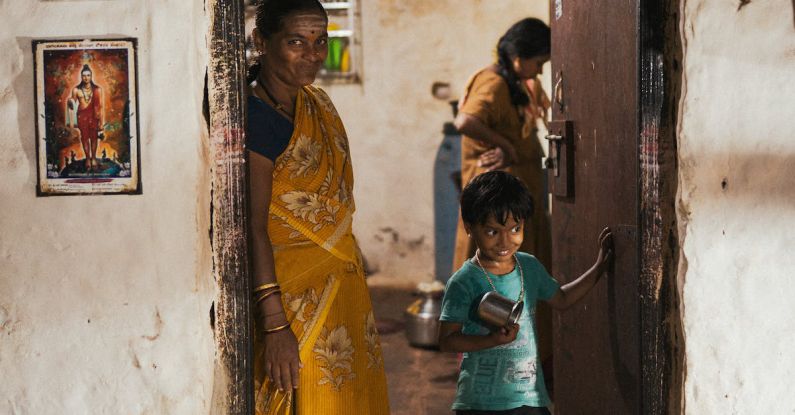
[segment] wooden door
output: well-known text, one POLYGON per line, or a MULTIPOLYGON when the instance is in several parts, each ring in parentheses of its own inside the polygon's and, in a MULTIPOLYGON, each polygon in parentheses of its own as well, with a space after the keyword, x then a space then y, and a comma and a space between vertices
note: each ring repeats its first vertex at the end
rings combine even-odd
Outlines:
POLYGON ((549 172, 552 198, 553 274, 563 283, 573 280, 592 265, 597 255, 597 236, 605 225, 613 228, 616 252, 614 268, 579 304, 555 316, 554 397, 556 414, 639 414, 666 413, 671 371, 669 333, 662 321, 670 309, 660 282, 671 277, 670 256, 660 247, 672 225, 663 225, 660 218, 672 215, 673 191, 663 185, 662 177, 674 168, 670 155, 661 144, 674 135, 661 127, 660 120, 672 106, 672 94, 666 94, 662 79, 668 69, 665 49, 668 20, 665 8, 645 2, 617 0, 595 3, 551 0, 553 109, 550 135, 561 137, 550 144, 555 161, 549 172))

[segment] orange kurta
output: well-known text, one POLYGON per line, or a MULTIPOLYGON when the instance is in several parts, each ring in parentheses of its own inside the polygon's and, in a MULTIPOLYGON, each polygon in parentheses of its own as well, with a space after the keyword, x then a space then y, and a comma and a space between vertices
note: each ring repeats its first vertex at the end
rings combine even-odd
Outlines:
MULTIPOLYGON (((549 268, 551 257, 550 248, 551 242, 549 216, 546 207, 547 194, 545 187, 542 165, 543 150, 537 136, 536 124, 548 105, 546 97, 537 82, 531 81, 536 88, 529 93, 533 101, 529 107, 518 107, 511 103, 508 86, 504 79, 489 67, 476 73, 469 81, 459 107, 459 112, 473 116, 510 141, 518 152, 519 160, 505 170, 521 179, 531 193, 535 207, 533 216, 525 223, 523 243, 520 250, 534 255, 545 267, 549 268)), ((485 170, 477 165, 479 156, 494 146, 464 135, 462 139, 462 187, 485 170)), ((539 353, 542 360, 551 355, 552 347, 551 330, 551 312, 545 303, 539 303, 536 316, 538 333, 539 353)), ((459 269, 467 259, 473 256, 476 248, 466 232, 459 216, 453 270, 459 269)))
POLYGON ((353 180, 346 133, 334 106, 323 91, 313 86, 308 86, 299 91, 294 122, 294 131, 287 149, 275 161, 268 229, 273 248, 276 276, 283 292, 282 299, 292 329, 298 340, 301 363, 299 390, 295 393, 280 393, 265 376, 263 338, 258 335, 255 341, 255 389, 256 413, 286 415, 294 413, 318 415, 347 414, 380 415, 389 413, 388 402, 381 350, 358 248, 351 229, 352 216, 355 208, 352 194, 353 180))

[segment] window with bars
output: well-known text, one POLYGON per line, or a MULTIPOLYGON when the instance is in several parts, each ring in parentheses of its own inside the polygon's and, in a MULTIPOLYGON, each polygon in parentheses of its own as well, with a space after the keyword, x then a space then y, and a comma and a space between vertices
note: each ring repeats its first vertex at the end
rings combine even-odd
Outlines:
POLYGON ((322 79, 328 80, 357 81, 359 76, 358 56, 359 52, 358 25, 358 13, 356 8, 357 4, 356 0, 342 1, 326 1, 320 0, 329 15, 329 25, 328 30, 329 36, 328 55, 320 75, 322 79))

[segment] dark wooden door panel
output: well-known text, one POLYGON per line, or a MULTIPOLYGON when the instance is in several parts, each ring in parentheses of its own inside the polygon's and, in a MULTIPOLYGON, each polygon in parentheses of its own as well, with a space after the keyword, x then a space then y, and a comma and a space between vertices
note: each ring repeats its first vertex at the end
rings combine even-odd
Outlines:
POLYGON ((553 83, 559 91, 553 91, 553 120, 572 121, 573 131, 573 191, 570 197, 554 197, 552 207, 553 245, 553 274, 562 282, 569 282, 592 265, 597 253, 596 239, 603 226, 610 226, 614 232, 617 253, 614 270, 594 288, 582 302, 555 317, 555 406, 557 414, 639 414, 641 406, 640 325, 638 239, 638 47, 638 6, 635 2, 614 0, 598 3, 564 2, 559 20, 555 16, 555 0, 552 4, 553 53, 552 58, 553 83))

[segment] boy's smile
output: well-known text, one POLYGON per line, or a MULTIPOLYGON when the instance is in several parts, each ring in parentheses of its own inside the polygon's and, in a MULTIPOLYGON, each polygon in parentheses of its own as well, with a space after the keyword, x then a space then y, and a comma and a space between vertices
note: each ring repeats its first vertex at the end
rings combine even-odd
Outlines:
POLYGON ((492 214, 484 224, 476 224, 466 225, 467 230, 479 250, 478 257, 484 268, 493 273, 499 275, 511 272, 515 266, 513 257, 520 247, 523 241, 523 232, 524 220, 516 221, 512 215, 508 215, 505 224, 500 224, 492 214))

